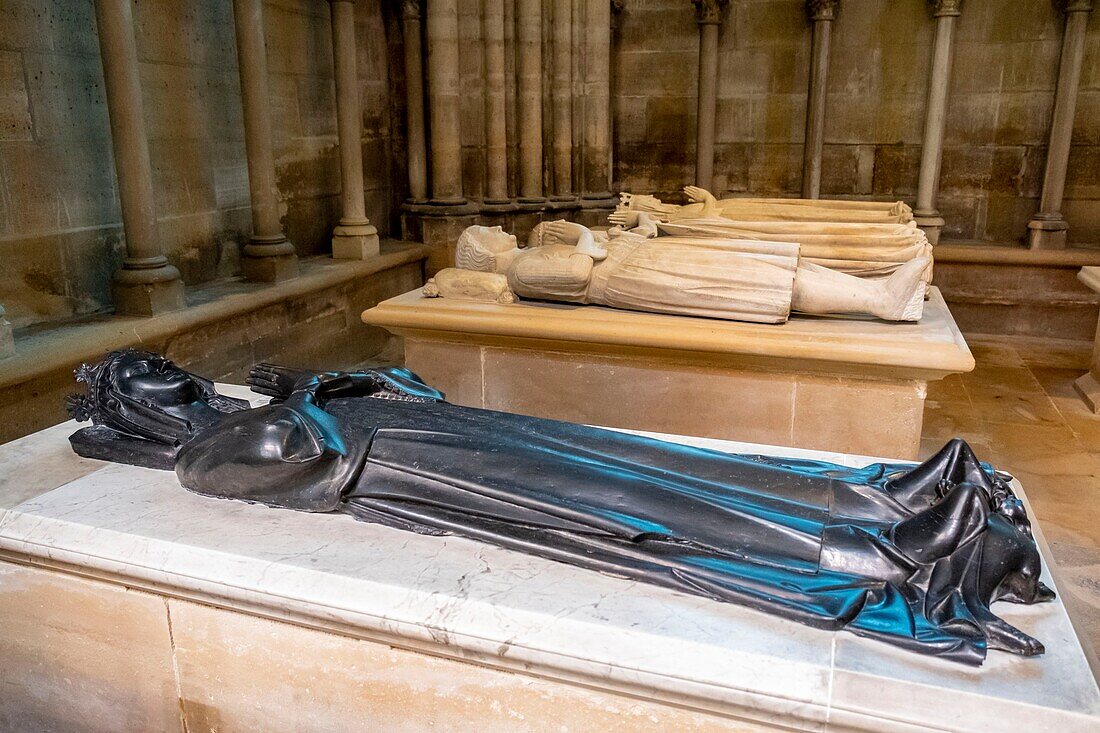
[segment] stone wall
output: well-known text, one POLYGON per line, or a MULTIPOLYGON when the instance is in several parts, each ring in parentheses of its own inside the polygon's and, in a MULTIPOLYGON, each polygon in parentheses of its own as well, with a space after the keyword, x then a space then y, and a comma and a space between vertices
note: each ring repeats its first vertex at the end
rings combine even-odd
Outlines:
MULTIPOLYGON (((93 0, 4 0, 0 5, 0 299, 16 326, 108 308, 110 279, 124 252, 93 0)), ((248 184, 231 0, 143 0, 134 5, 134 20, 158 214, 166 253, 190 285, 238 272, 239 247, 250 231, 248 184)), ((284 230, 303 256, 328 251, 331 229, 338 217, 339 177, 329 7, 325 0, 268 0, 265 11, 278 181, 282 201, 284 230)), ((382 0, 358 0, 359 71, 364 111, 363 141, 368 216, 387 234, 393 209, 389 63, 382 0)))
POLYGON ((21 335, 19 352, 0 366, 0 444, 66 420, 65 396, 74 390, 73 369, 81 363, 95 361, 108 351, 124 348, 140 348, 160 353, 193 372, 220 381, 243 383, 251 366, 264 361, 307 368, 344 369, 401 354, 392 336, 381 328, 364 326, 361 312, 423 283, 424 248, 384 242, 381 256, 364 262, 316 258, 301 262, 301 277, 274 284, 254 284, 231 280, 192 287, 192 307, 150 318, 129 318, 110 315, 91 316, 78 323, 21 335))
MULTIPOLYGON (((1038 204, 1064 19, 1051 0, 968 0, 958 21, 955 64, 951 82, 939 206, 947 222, 943 238, 1003 242, 1022 240, 1038 204)), ((934 25, 924 0, 842 0, 833 31, 828 87, 821 195, 914 200, 934 25)), ((715 188, 740 193, 797 195, 800 188, 810 39, 804 0, 731 0, 720 36, 715 188)), ((615 178, 622 189, 672 192, 693 178, 698 32, 691 6, 684 0, 627 0, 620 16, 615 59, 615 178)), ((1070 223, 1070 244, 1100 242, 1100 21, 1090 20, 1064 211, 1070 223)))
MULTIPOLYGON (((0 300, 17 327, 106 309, 111 274, 121 261, 123 246, 92 0, 3 0, 0 4, 0 300)), ((161 234, 171 260, 191 285, 235 273, 250 217, 231 0, 142 0, 133 6, 161 234)), ((1051 0, 966 0, 958 22, 939 206, 947 221, 944 240, 1020 241, 1037 206, 1064 19, 1051 0)), ((934 25, 925 0, 842 0, 834 28, 827 102, 822 195, 914 200, 934 25)), ((724 192, 797 195, 800 187, 810 39, 804 0, 730 0, 720 35, 715 187, 724 192)), ((698 27, 688 0, 626 0, 615 16, 612 61, 615 189, 673 193, 694 178, 698 27)), ((324 253, 338 212, 339 181, 329 11, 326 0, 266 0, 265 16, 283 227, 302 255, 324 253)), ((367 213, 384 235, 395 233, 398 207, 406 194, 403 45, 399 3, 357 0, 367 213)), ((1064 209, 1073 245, 1100 243, 1100 20, 1092 17, 1089 26, 1064 209)), ((484 76, 477 0, 459 0, 463 188, 475 199, 485 192, 484 76)), ((545 170, 551 169, 550 102, 546 103, 545 170)), ((549 100, 550 25, 544 21, 546 94, 549 100)), ((574 104, 574 138, 580 137, 579 101, 574 104)))

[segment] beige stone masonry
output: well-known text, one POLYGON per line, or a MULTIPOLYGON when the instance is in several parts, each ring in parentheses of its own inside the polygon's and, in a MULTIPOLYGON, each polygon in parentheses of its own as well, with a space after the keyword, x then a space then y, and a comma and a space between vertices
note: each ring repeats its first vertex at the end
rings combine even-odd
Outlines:
MULTIPOLYGON (((1100 321, 1098 321, 1096 336, 1094 342, 1092 358, 1089 371, 1074 382, 1075 389, 1090 409, 1095 413, 1100 413, 1100 321)), ((1087 266, 1082 268, 1078 274, 1079 280, 1096 293, 1100 293, 1100 266, 1087 266)))
POLYGON ((599 307, 526 302, 505 305, 425 298, 415 291, 381 303, 363 314, 364 321, 405 337, 406 364, 455 403, 600 425, 849 452, 875 453, 912 459, 918 448, 927 382, 974 369, 974 360, 936 288, 932 289, 923 320, 915 325, 796 316, 783 325, 764 325, 621 311, 599 307))
POLYGON ((246 278, 253 281, 274 282, 298 277, 297 252, 283 232, 279 211, 279 190, 277 186, 264 23, 263 4, 261 0, 234 0, 233 4, 246 145, 253 232, 249 242, 242 250, 241 269, 246 278))
POLYGON ((367 218, 365 210, 363 165, 362 160, 362 113, 357 72, 355 32, 355 0, 330 0, 334 55, 338 132, 341 167, 341 219, 333 231, 332 252, 334 258, 362 260, 379 255, 379 239, 377 229, 367 218))
POLYGON ((235 279, 198 286, 192 290, 193 301, 188 308, 149 318, 102 316, 20 335, 13 356, 0 362, 0 442, 14 439, 65 419, 64 397, 74 390, 73 369, 82 362, 96 360, 113 349, 137 347, 160 352, 195 372, 217 378, 231 375, 242 381, 252 363, 265 360, 291 364, 354 365, 370 358, 386 346, 389 338, 382 329, 364 329, 359 317, 364 308, 422 283, 426 248, 385 241, 380 255, 367 260, 335 262, 327 256, 302 259, 302 276, 282 283, 258 285, 235 279))
POLYGON ((132 589, 52 570, 0 561, 0 624, 5 629, 0 645, 0 727, 12 731, 246 731, 334 733, 356 730, 598 730, 610 733, 661 731, 759 733, 772 727, 489 668, 132 589))

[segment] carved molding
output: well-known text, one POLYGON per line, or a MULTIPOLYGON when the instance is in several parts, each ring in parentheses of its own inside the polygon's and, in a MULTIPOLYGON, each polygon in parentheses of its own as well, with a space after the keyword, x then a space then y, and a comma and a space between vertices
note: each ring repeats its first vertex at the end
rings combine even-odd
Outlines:
POLYGON ((812 21, 822 20, 831 21, 835 19, 836 14, 839 3, 839 0, 807 0, 807 9, 812 21))
POLYGON ((929 0, 932 15, 935 17, 948 16, 957 16, 961 15, 962 0, 929 0))
POLYGON ((404 19, 419 19, 421 16, 421 0, 402 0, 402 11, 404 19))
POLYGON ((697 20, 698 24, 721 24, 722 20, 722 15, 725 9, 729 5, 729 0, 691 0, 695 7, 697 20))
POLYGON ((1082 12, 1091 12, 1094 8, 1094 0, 1062 0, 1065 13, 1082 12))

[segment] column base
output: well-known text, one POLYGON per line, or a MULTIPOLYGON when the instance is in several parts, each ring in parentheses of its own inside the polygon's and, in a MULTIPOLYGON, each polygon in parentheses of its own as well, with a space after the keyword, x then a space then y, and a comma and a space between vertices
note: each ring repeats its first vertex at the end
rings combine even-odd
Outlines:
POLYGON ((488 214, 492 215, 503 214, 509 214, 515 211, 517 207, 514 201, 510 199, 484 199, 481 203, 480 210, 482 214, 488 214))
POLYGON ((13 355, 15 351, 12 324, 0 315, 0 360, 13 355))
POLYGON ((175 267, 166 264, 158 267, 129 269, 125 267, 115 273, 112 285, 112 297, 117 315, 148 317, 179 310, 185 307, 184 287, 179 272, 175 267))
POLYGON ((1068 224, 1060 214, 1046 215, 1040 213, 1028 223, 1028 246, 1033 249, 1065 249, 1067 242, 1068 224))
POLYGON ((619 198, 609 191, 604 191, 600 192, 588 193, 583 194, 580 200, 580 206, 583 208, 605 208, 612 209, 616 208, 619 203, 619 198))
POLYGON ((1089 372, 1077 379, 1074 383, 1074 388, 1082 399, 1093 413, 1100 413, 1100 382, 1098 382, 1091 372, 1089 372))
POLYGON ((930 244, 934 245, 938 244, 942 229, 945 224, 945 220, 940 216, 939 212, 933 209, 929 210, 918 210, 913 213, 915 223, 925 234, 930 244))
POLYGON ((576 215, 575 221, 588 227, 608 225, 607 216, 615 210, 619 203, 619 198, 609 192, 585 193, 580 200, 580 209, 576 215))
POLYGON ((241 264, 242 273, 246 280, 257 282, 278 282, 295 278, 299 275, 298 260, 294 246, 283 237, 260 237, 254 236, 243 249, 241 264))
POLYGON ((380 251, 380 243, 376 227, 370 223, 352 224, 341 224, 334 227, 332 239, 332 259, 341 259, 364 260, 378 255, 380 251))
POLYGON ((541 211, 546 208, 548 202, 545 197, 539 197, 531 196, 529 197, 521 196, 517 198, 517 205, 520 210, 532 212, 537 211, 541 211))

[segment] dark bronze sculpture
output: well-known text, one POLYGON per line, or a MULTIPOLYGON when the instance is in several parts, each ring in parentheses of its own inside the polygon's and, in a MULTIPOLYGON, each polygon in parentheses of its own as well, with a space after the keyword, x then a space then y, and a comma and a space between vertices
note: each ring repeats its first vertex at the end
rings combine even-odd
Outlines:
POLYGON ((217 394, 212 384, 153 354, 127 350, 110 354, 99 364, 77 370, 88 391, 69 400, 73 417, 94 422, 70 438, 79 455, 176 471, 182 485, 200 494, 313 512, 344 512, 366 521, 430 535, 453 534, 722 601, 737 603, 821 628, 847 630, 919 652, 977 666, 990 647, 1028 656, 1043 652, 1042 644, 992 614, 989 604, 998 600, 1029 604, 1054 598, 1040 580, 1041 562, 1024 509, 1006 481, 957 439, 921 465, 875 464, 857 469, 814 461, 721 453, 567 423, 453 405, 405 369, 316 373, 260 364, 247 379, 253 390, 275 400, 259 408, 217 394))

